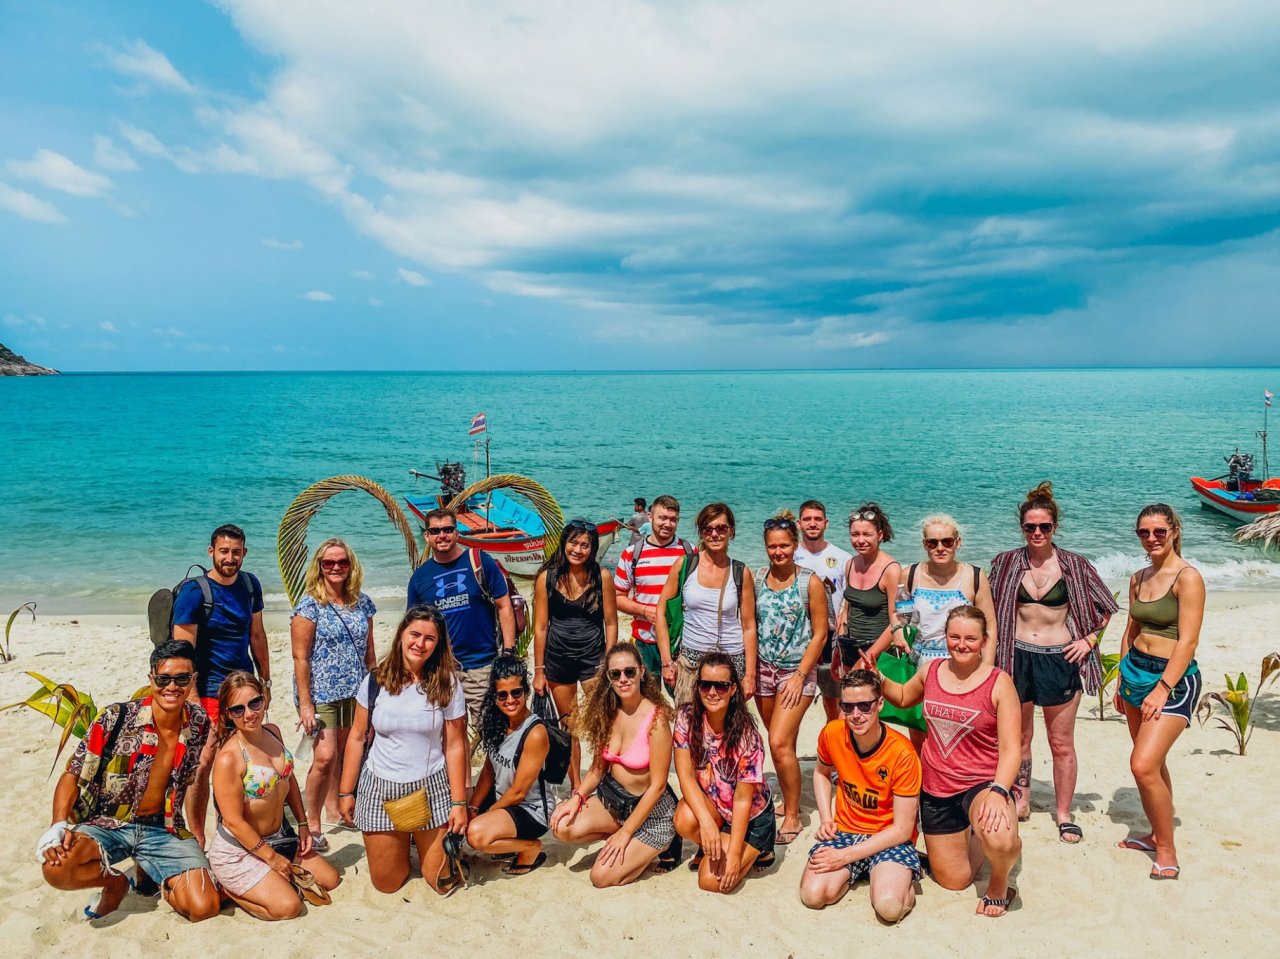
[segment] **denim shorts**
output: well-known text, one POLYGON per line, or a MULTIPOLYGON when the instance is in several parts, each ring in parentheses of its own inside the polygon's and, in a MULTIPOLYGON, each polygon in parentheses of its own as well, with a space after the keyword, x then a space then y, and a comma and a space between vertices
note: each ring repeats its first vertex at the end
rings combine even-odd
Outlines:
POLYGON ((70 828, 79 835, 93 840, 99 846, 105 864, 114 865, 127 858, 132 858, 152 879, 161 884, 182 873, 192 870, 208 870, 210 865, 195 838, 182 838, 169 832, 160 824, 129 823, 115 830, 92 824, 76 824, 70 828))

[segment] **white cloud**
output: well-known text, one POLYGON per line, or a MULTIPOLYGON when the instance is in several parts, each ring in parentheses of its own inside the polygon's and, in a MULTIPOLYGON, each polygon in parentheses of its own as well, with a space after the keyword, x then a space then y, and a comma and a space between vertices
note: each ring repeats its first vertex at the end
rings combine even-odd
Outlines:
POLYGON ((116 145, 111 138, 98 134, 94 139, 94 165, 102 169, 123 172, 130 172, 139 170, 139 166, 132 156, 116 145))
POLYGON ((55 206, 27 192, 11 187, 0 181, 0 208, 8 211, 28 220, 46 223, 64 223, 67 219, 55 206))
POLYGON ((351 274, 354 278, 367 281, 371 281, 375 279, 374 274, 365 270, 353 270, 351 274))
POLYGON ((103 321, 99 323, 99 328, 105 332, 113 334, 117 334, 119 331, 111 321, 103 321))
POLYGON ((367 301, 369 306, 376 307, 380 307, 384 305, 383 300, 376 298, 371 298, 367 301))
POLYGON ((11 314, 5 314, 2 321, 4 325, 11 327, 31 326, 38 327, 44 326, 47 322, 45 318, 37 315, 20 315, 9 313, 11 314))
POLYGON ((418 287, 425 286, 430 284, 431 281, 418 272, 401 267, 396 270, 401 280, 412 286, 418 287))
POLYGON ((112 189, 114 185, 110 179, 104 175, 81 167, 62 154, 46 149, 39 149, 29 161, 10 161, 6 166, 13 176, 37 181, 48 188, 79 196, 100 196, 112 189))
POLYGON ((301 295, 301 298, 311 301, 322 302, 329 302, 334 300, 333 295, 327 292, 319 290, 313 290, 301 295))
POLYGON ((185 332, 173 327, 166 328, 153 328, 152 333, 159 336, 163 336, 173 338, 182 338, 186 336, 185 332))
POLYGON ((260 241, 263 246, 273 249, 283 251, 292 251, 302 249, 303 245, 302 241, 296 239, 285 241, 274 238, 262 238, 260 241))
POLYGON ((120 49, 106 48, 105 53, 108 64, 119 73, 139 81, 146 86, 152 86, 185 94, 193 94, 196 88, 182 76, 163 53, 154 49, 143 40, 139 39, 124 44, 120 49))

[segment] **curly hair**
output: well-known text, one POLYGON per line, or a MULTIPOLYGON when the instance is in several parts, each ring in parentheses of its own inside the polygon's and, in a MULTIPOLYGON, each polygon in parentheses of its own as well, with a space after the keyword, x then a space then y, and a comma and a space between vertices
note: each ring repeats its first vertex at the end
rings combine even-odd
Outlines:
POLYGON ((441 708, 446 707, 452 699, 455 685, 457 665, 450 646, 446 624, 440 611, 434 606, 411 606, 396 629, 394 642, 388 652, 372 671, 375 680, 381 688, 394 695, 399 693, 412 683, 414 678, 405 661, 402 645, 403 633, 413 622, 430 620, 436 627, 439 639, 423 667, 419 687, 429 702, 441 708))
POLYGON ((340 538, 330 538, 319 545, 313 555, 307 567, 304 578, 304 593, 313 598, 323 605, 330 601, 324 583, 321 562, 326 550, 333 547, 339 547, 343 549, 350 564, 349 574, 343 586, 342 606, 353 606, 358 602, 363 582, 363 572, 362 567, 354 551, 340 538))
MULTIPOLYGON (((725 716, 723 742, 726 755, 750 752, 764 744, 754 721, 748 710, 740 685, 740 678, 731 657, 721 652, 712 652, 704 656, 699 666, 698 679, 703 679, 703 670, 709 666, 727 668, 733 689, 725 716)), ((689 722, 689 744, 691 757, 695 768, 702 768, 709 761, 703 735, 706 711, 700 691, 695 693, 692 702, 681 707, 681 711, 687 711, 689 722)))
POLYGON ((638 649, 633 642, 621 641, 612 647, 602 663, 589 695, 585 697, 578 710, 577 731, 581 739, 592 751, 598 764, 609 741, 621 701, 607 678, 610 665, 622 657, 628 657, 641 669, 640 690, 641 697, 655 704, 659 716, 670 722, 674 713, 663 694, 659 677, 645 670, 638 649))
POLYGON ((506 715, 498 708, 496 698, 497 682, 517 677, 527 698, 531 690, 527 667, 524 661, 513 655, 504 654, 499 656, 492 665, 490 681, 479 710, 479 729, 481 741, 486 754, 491 756, 496 753, 508 735, 509 727, 506 715))

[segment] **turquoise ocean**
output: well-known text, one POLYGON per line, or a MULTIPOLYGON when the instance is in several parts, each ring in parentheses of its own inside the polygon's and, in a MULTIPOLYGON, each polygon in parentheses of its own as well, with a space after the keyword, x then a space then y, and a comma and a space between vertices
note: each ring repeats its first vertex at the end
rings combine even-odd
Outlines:
MULTIPOLYGON (((762 563, 760 522, 776 510, 811 497, 824 501, 833 520, 829 540, 847 547, 843 518, 865 498, 880 502, 900 534, 890 551, 907 562, 921 557, 917 523, 933 510, 951 512, 965 530, 961 558, 986 565, 996 551, 1021 544, 1015 508, 1025 490, 1051 478, 1065 510, 1058 542, 1090 556, 1106 578, 1118 584, 1142 559, 1131 529, 1138 509, 1152 501, 1170 502, 1185 516, 1185 553, 1204 570, 1209 588, 1259 590, 1280 587, 1280 557, 1232 541, 1233 522, 1198 506, 1187 481, 1190 475, 1217 475, 1234 446, 1257 453, 1264 387, 1280 388, 1280 370, 1175 370, 606 373, 348 373, 82 374, 35 378, 0 378, 0 609, 33 599, 46 613, 142 612, 149 592, 182 579, 190 563, 206 561, 207 534, 221 522, 237 522, 248 532, 248 568, 260 574, 271 606, 285 604, 274 552, 277 526, 291 500, 312 482, 341 472, 369 476, 396 494, 434 492, 434 484, 409 476, 446 458, 474 462, 467 426, 474 412, 488 413, 494 471, 530 475, 557 496, 567 516, 626 516, 633 497, 672 493, 685 506, 681 531, 688 533, 698 507, 715 498, 730 502, 739 519, 735 556, 762 563)), ((401 540, 374 499, 348 492, 334 499, 311 523, 311 542, 339 534, 354 546, 366 567, 366 589, 389 611, 401 603, 409 569, 401 540)))

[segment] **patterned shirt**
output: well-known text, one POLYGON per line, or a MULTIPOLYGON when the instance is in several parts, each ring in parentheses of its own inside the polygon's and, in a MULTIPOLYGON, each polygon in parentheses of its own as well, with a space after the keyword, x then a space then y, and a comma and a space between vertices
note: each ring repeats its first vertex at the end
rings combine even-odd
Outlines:
MULTIPOLYGON (((762 739, 755 729, 747 729, 745 747, 730 753, 725 747, 723 735, 714 733, 704 719, 703 730, 703 745, 706 761, 702 766, 695 765, 695 778, 725 823, 731 822, 736 784, 740 782, 753 784, 753 792, 750 815, 753 819, 771 805, 771 794, 764 777, 764 748, 762 739)), ((690 750, 690 732, 692 705, 679 709, 673 731, 673 748, 690 750)))
MULTIPOLYGON (((310 656, 310 689, 312 702, 316 704, 332 703, 353 697, 360 682, 369 670, 365 661, 370 621, 376 612, 375 604, 362 592, 353 607, 322 603, 312 596, 304 596, 293 613, 316 624, 310 656)), ((294 683, 294 702, 298 703, 296 677, 294 683)))
MULTIPOLYGON (((116 829, 127 825, 134 820, 134 808, 141 800, 146 790, 159 743, 159 734, 153 720, 152 697, 109 705, 96 718, 68 762, 66 771, 79 778, 81 789, 73 815, 74 822, 116 829), (117 722, 121 723, 110 754, 103 756, 107 741, 117 722), (99 776, 100 765, 105 762, 105 768, 99 776)), ((185 839, 191 835, 186 829, 182 809, 186 789, 194 779, 202 750, 210 733, 210 721, 204 709, 195 702, 183 706, 183 722, 176 745, 163 810, 165 829, 185 839)))
MULTIPOLYGON (((616 591, 624 595, 633 591, 635 602, 647 605, 656 605, 672 569, 686 554, 686 545, 681 539, 676 538, 663 547, 642 539, 624 549, 614 574, 616 591), (637 549, 640 553, 639 570, 634 559, 637 549)), ((645 618, 633 617, 631 636, 634 641, 652 644, 656 642, 653 623, 645 618)))
POLYGON ((809 615, 809 584, 812 572, 798 566, 792 583, 780 590, 775 590, 767 584, 768 567, 762 567, 755 576, 755 595, 759 660, 786 669, 795 669, 800 665, 807 647, 813 636, 809 615))

